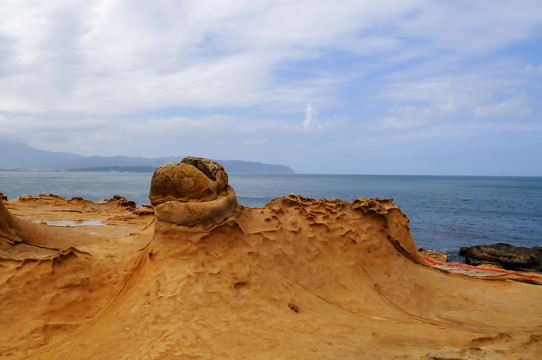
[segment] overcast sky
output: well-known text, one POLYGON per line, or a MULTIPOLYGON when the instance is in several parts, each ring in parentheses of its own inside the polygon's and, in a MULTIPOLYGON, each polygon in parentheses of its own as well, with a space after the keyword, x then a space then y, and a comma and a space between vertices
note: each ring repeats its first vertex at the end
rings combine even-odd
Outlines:
POLYGON ((40 149, 89 155, 168 156, 192 155, 227 160, 238 159, 288 165, 302 173, 509 175, 542 175, 542 0, 430 1, 419 0, 351 1, 279 1, 239 0, 149 1, 145 0, 51 1, 1 0, 0 7, 0 138, 24 142, 40 149))

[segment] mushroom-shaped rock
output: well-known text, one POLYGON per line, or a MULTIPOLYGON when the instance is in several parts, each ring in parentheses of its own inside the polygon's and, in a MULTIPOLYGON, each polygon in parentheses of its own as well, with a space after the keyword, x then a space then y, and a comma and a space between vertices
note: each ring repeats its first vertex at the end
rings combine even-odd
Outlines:
POLYGON ((235 212, 237 205, 236 194, 228 184, 228 176, 222 165, 209 159, 194 157, 186 157, 180 163, 170 162, 159 165, 153 174, 149 196, 150 201, 154 208, 155 215, 159 220, 181 225, 212 224, 223 220, 235 212))

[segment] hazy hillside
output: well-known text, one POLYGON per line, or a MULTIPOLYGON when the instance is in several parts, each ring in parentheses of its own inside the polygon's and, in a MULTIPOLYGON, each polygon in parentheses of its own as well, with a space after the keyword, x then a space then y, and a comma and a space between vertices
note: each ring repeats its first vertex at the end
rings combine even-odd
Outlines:
POLYGON ((75 154, 55 152, 44 151, 33 148, 23 143, 13 143, 2 140, 0 140, 0 169, 59 169, 63 168, 63 164, 77 163, 78 161, 82 161, 85 157, 75 154))
MULTIPOLYGON (((131 172, 152 171, 161 163, 169 161, 180 161, 183 156, 174 157, 152 158, 117 156, 110 157, 94 156, 85 156, 74 154, 40 150, 29 146, 23 143, 14 143, 0 139, 0 169, 9 170, 48 170, 55 171, 59 170, 80 171, 127 171, 131 172)), ((228 173, 236 174, 291 174, 296 173, 290 167, 282 165, 274 165, 254 162, 235 160, 217 160, 224 166, 228 173)))

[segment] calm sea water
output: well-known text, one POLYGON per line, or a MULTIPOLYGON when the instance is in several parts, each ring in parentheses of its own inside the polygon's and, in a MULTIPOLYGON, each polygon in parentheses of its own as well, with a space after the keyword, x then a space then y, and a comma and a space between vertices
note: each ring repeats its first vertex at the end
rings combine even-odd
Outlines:
MULTIPOLYGON (((486 243, 504 242, 529 247, 542 244, 542 177, 478 177, 334 175, 230 175, 230 183, 236 191, 239 203, 246 206, 259 207, 276 197, 294 193, 316 198, 337 198, 348 201, 361 196, 366 197, 394 198, 395 202, 410 219, 411 231, 417 245, 446 252, 458 259, 457 254, 460 247, 486 243)), ((0 172, 0 191, 7 195, 9 199, 15 199, 24 194, 37 195, 41 193, 54 193, 67 198, 78 196, 94 201, 119 194, 138 203, 148 203, 148 193, 152 173, 121 173, 109 172, 99 173, 49 172, 0 172)))

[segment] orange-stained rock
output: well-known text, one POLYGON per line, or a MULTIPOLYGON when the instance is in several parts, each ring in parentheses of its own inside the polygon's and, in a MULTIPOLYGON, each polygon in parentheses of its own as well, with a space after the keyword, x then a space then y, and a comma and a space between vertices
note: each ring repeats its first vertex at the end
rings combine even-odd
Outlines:
POLYGON ((426 257, 428 257, 439 262, 446 263, 448 260, 448 254, 446 253, 440 252, 435 250, 419 248, 419 252, 422 254, 426 257))

